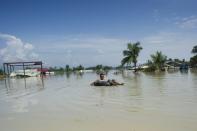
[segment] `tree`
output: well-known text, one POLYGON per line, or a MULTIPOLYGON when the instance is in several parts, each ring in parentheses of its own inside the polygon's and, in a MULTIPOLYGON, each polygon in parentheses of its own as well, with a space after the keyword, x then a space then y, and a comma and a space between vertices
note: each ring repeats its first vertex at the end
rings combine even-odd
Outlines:
POLYGON ((193 67, 197 67, 197 55, 196 55, 190 58, 190 65, 193 67))
POLYGON ((80 65, 76 67, 73 67, 73 71, 77 71, 84 70, 84 67, 81 65, 80 65))
POLYGON ((152 54, 151 57, 153 65, 157 68, 155 69, 162 70, 162 68, 163 68, 165 63, 167 59, 167 56, 163 55, 161 51, 157 51, 156 54, 152 54))
POLYGON ((131 44, 133 43, 128 43, 127 48, 127 50, 124 50, 123 53, 124 57, 121 62, 122 66, 126 65, 124 64, 131 65, 129 64, 133 63, 135 68, 135 73, 136 71, 137 59, 141 50, 144 49, 140 46, 140 42, 136 42, 136 43, 131 44))
POLYGON ((194 46, 191 52, 191 53, 196 54, 196 55, 190 58, 190 63, 192 67, 196 67, 197 65, 197 45, 195 46, 194 46))
POLYGON ((114 67, 108 66, 103 66, 103 70, 107 71, 112 69, 114 67))
POLYGON ((151 60, 148 60, 146 64, 147 64, 148 68, 143 69, 143 71, 148 72, 152 72, 156 70, 156 67, 151 60))
POLYGON ((95 69, 96 71, 103 70, 103 65, 96 65, 95 69))
POLYGON ((84 70, 84 67, 81 65, 80 64, 77 68, 79 69, 77 70, 84 70))
POLYGON ((69 65, 66 65, 65 70, 66 72, 70 72, 72 70, 69 65))
POLYGON ((176 59, 175 57, 174 62, 181 63, 183 61, 181 60, 177 58, 176 59))
POLYGON ((197 54, 197 45, 195 46, 194 46, 191 52, 191 53, 196 54, 197 54))
POLYGON ((4 70, 0 69, 0 75, 3 75, 3 71, 4 70))

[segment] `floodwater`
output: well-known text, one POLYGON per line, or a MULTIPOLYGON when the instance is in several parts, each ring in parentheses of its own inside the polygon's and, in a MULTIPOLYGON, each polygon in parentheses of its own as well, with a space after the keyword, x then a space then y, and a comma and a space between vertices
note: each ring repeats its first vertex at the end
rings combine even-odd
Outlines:
POLYGON ((126 72, 122 74, 115 75, 111 72, 106 76, 109 78, 113 78, 126 84, 124 86, 108 87, 94 87, 90 86, 91 82, 98 78, 97 74, 91 73, 86 73, 82 75, 76 74, 70 74, 50 76, 44 77, 43 80, 38 77, 0 80, 0 130, 3 131, 197 131, 197 71, 180 72, 178 71, 170 71, 172 72, 158 73, 142 73, 134 74, 131 72, 126 72))

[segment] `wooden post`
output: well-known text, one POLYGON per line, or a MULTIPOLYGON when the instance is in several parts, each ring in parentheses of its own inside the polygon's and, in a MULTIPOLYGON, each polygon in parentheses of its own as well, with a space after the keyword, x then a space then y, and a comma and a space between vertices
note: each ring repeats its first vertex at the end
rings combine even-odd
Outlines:
POLYGON ((6 75, 5 68, 5 63, 3 63, 4 75, 5 76, 6 75))
POLYGON ((13 64, 12 69, 14 72, 14 66, 13 64))
POLYGON ((42 72, 42 61, 41 64, 41 75, 43 75, 42 72))
POLYGON ((24 75, 25 77, 25 73, 24 62, 23 64, 23 69, 24 75))
POLYGON ((7 73, 9 77, 9 69, 8 64, 6 64, 7 66, 7 73))
POLYGON ((9 66, 10 70, 10 74, 12 71, 11 65, 9 65, 9 66))

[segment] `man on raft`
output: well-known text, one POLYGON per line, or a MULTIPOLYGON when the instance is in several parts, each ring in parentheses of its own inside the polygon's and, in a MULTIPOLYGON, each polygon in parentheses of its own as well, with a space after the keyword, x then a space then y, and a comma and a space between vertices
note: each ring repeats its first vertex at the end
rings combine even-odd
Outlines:
POLYGON ((120 85, 124 85, 124 83, 120 83, 115 81, 114 79, 110 80, 106 80, 105 78, 105 74, 103 73, 101 73, 100 76, 100 80, 97 80, 90 84, 93 86, 113 86, 120 85))

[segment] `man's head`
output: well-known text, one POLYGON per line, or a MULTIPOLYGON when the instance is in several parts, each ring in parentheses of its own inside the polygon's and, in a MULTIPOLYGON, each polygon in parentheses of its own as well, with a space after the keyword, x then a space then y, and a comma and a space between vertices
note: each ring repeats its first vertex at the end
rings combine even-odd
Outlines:
POLYGON ((100 75, 100 80, 104 80, 105 75, 106 74, 102 73, 100 75))

